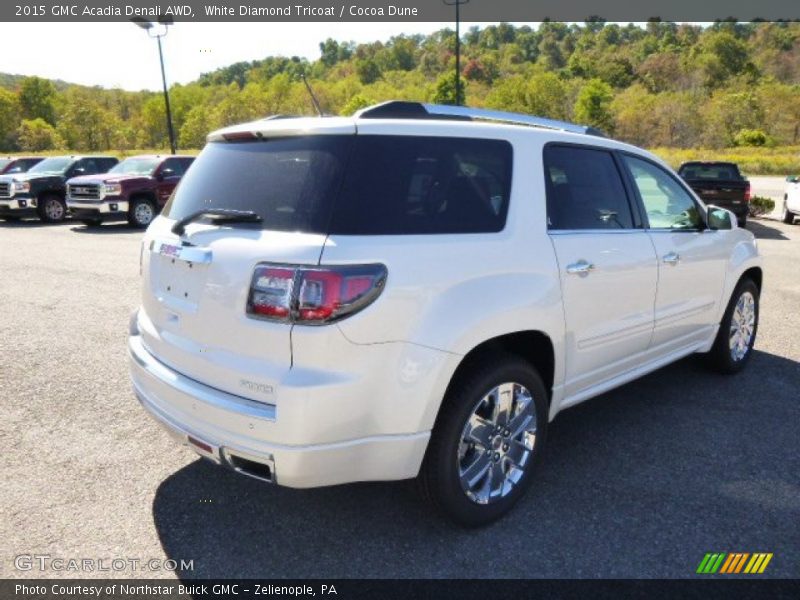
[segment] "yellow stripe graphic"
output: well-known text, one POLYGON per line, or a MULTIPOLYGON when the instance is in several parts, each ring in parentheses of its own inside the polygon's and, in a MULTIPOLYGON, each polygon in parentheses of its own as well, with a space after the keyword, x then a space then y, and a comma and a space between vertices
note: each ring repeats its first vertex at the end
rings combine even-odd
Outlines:
POLYGON ((756 555, 758 557, 755 563, 751 569, 751 573, 758 573, 758 569, 759 569, 766 555, 762 553, 760 553, 756 555))
POLYGON ((768 553, 765 558, 758 572, 759 573, 763 573, 773 556, 773 553, 768 553))
POLYGON ((759 554, 758 553, 754 553, 751 558, 744 571, 744 573, 748 574, 752 572, 752 569, 759 556, 759 554))

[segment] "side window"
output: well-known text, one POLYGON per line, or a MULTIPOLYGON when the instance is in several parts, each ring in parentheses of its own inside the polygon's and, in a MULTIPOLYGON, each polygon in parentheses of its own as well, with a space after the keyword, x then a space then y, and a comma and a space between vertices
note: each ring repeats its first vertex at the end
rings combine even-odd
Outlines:
POLYGON ((184 173, 184 168, 182 163, 180 159, 167 159, 163 164, 162 169, 161 167, 162 172, 168 169, 172 171, 169 173, 165 173, 166 176, 173 177, 181 177, 184 173))
POLYGON ((697 205, 689 193, 664 169, 652 163, 626 154, 624 160, 632 175, 640 195, 648 217, 650 229, 686 229, 693 230, 702 226, 703 220, 697 205))
POLYGON ((119 161, 114 158, 105 158, 100 160, 100 164, 101 172, 105 173, 115 166, 119 161))
POLYGON ((550 230, 632 229, 633 225, 631 209, 623 183, 612 154, 607 150, 568 146, 553 145, 545 147, 544 157, 547 197, 548 226, 550 230))
POLYGON ((192 158, 182 158, 184 159, 180 159, 183 168, 183 172, 185 175, 186 170, 190 167, 194 159, 192 158))
POLYGON ((83 173, 88 175, 89 174, 96 174, 102 172, 97 160, 92 158, 88 158, 80 160, 77 167, 84 169, 83 173))
POLYGON ((357 235, 439 234, 452 233, 485 233, 501 231, 505 225, 511 189, 512 145, 503 140, 409 136, 358 135, 343 189, 333 214, 332 229, 334 233, 357 235))

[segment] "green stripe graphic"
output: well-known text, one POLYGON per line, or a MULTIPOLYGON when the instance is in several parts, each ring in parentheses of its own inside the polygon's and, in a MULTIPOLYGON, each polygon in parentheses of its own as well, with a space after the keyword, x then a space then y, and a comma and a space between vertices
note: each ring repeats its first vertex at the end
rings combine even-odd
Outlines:
POLYGON ((704 570, 711 556, 712 556, 711 553, 706 553, 703 559, 697 569, 696 573, 702 573, 706 572, 704 570))
POLYGON ((717 572, 727 554, 725 553, 720 553, 716 561, 713 565, 714 566, 710 565, 708 572, 713 574, 717 572))

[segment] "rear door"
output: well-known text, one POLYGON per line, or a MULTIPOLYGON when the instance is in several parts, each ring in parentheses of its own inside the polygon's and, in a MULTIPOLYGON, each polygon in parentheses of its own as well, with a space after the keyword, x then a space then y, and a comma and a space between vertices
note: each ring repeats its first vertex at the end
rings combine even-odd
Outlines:
POLYGON ((183 374, 223 391, 269 402, 276 382, 291 366, 290 324, 256 319, 246 314, 248 294, 256 265, 263 262, 296 265, 317 265, 323 246, 334 195, 339 185, 353 135, 292 136, 237 142, 209 142, 164 209, 146 233, 143 260, 144 288, 140 327, 145 345, 162 361, 183 374), (170 230, 176 220, 211 207, 256 212, 264 220, 260 223, 217 224, 203 217, 186 225, 185 233, 179 237, 170 230))
POLYGON ((653 326, 653 308, 656 291, 658 268, 652 243, 634 211, 615 154, 607 149, 559 144, 545 146, 544 159, 547 195, 548 229, 559 265, 566 329, 566 371, 565 392, 568 399, 631 369, 649 345, 653 326))
POLYGON ((727 262, 732 249, 726 241, 732 238, 729 231, 711 231, 705 228, 703 210, 692 195, 673 175, 660 165, 638 156, 623 154, 623 160, 648 219, 648 232, 655 247, 659 262, 659 281, 655 309, 655 325, 652 344, 655 348, 666 344, 676 348, 706 339, 715 322, 722 295, 727 262))

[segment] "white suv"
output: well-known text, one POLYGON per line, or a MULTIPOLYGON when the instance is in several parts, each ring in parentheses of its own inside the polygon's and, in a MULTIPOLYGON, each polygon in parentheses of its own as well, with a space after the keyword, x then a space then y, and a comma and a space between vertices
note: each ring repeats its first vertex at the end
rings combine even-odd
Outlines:
POLYGON ((796 216, 800 215, 800 176, 790 176, 786 178, 787 186, 784 197, 782 219, 785 224, 792 224, 796 216))
POLYGON ((165 208, 146 233, 142 248, 143 302, 131 321, 129 344, 133 385, 140 402, 179 439, 203 456, 242 473, 280 485, 302 488, 357 481, 419 478, 423 491, 451 518, 464 525, 486 524, 507 512, 529 486, 550 422, 560 411, 692 353, 706 353, 716 368, 732 374, 747 364, 756 335, 762 269, 754 238, 725 210, 705 206, 667 166, 648 153, 574 125, 508 113, 392 101, 363 110, 352 118, 272 118, 215 132, 165 208))

